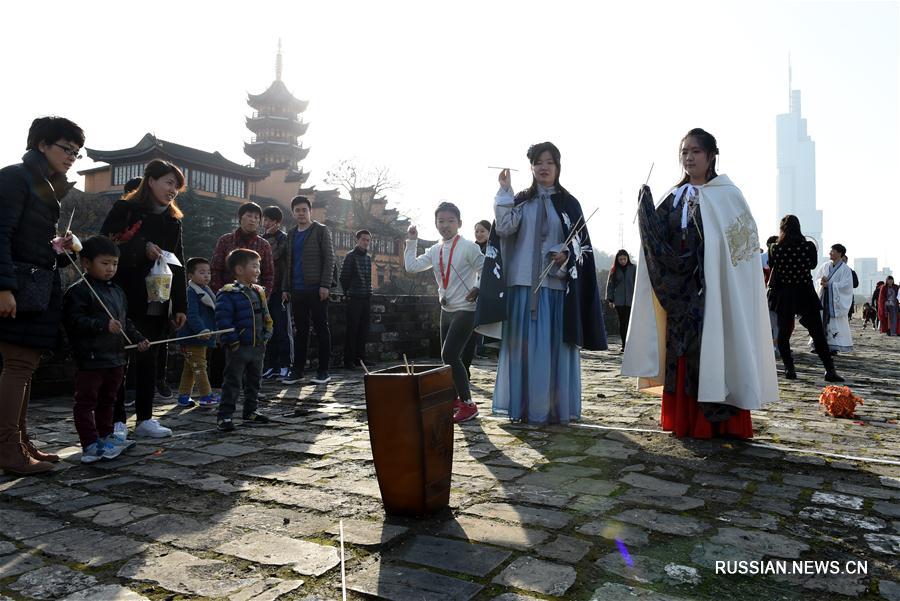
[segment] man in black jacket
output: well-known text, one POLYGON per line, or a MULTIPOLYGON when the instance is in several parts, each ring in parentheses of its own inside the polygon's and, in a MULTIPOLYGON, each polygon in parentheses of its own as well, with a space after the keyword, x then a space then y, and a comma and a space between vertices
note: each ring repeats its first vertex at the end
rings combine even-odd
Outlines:
POLYGON ((365 346, 367 341, 370 321, 370 306, 372 291, 372 261, 367 251, 371 241, 371 233, 364 229, 356 232, 356 247, 345 256, 340 275, 340 282, 347 300, 346 331, 344 350, 344 367, 350 369, 360 366, 365 360, 365 346))
POLYGON ((266 369, 263 374, 263 379, 286 378, 293 360, 293 334, 288 312, 282 298, 284 272, 287 256, 288 236, 282 228, 283 212, 280 207, 272 205, 264 209, 262 222, 264 233, 263 237, 271 247, 274 270, 274 285, 268 304, 270 314, 274 322, 273 335, 266 348, 266 369))

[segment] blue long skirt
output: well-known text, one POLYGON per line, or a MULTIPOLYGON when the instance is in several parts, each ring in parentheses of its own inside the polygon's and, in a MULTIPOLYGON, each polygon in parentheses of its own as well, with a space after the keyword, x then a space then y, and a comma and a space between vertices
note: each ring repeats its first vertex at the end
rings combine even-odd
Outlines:
POLYGON ((539 293, 537 319, 532 320, 529 306, 531 290, 528 286, 510 286, 507 293, 508 316, 502 327, 502 337, 492 406, 494 413, 508 415, 511 420, 536 424, 563 423, 580 419, 581 407, 581 386, 580 353, 577 347, 563 342, 563 323, 564 291, 542 288, 539 293))

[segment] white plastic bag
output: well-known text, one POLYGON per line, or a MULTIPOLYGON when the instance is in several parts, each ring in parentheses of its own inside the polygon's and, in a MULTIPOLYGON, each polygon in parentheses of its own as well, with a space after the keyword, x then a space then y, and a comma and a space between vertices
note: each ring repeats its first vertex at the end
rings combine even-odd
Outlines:
POLYGON ((145 279, 148 296, 148 302, 165 302, 169 300, 173 276, 168 264, 160 257, 156 262, 148 275, 145 279))

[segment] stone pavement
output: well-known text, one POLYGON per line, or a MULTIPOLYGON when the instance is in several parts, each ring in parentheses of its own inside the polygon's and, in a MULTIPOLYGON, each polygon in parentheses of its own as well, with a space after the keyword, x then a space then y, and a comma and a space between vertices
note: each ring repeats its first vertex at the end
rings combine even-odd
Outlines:
POLYGON ((657 431, 659 400, 635 394, 633 381, 618 377, 618 352, 584 353, 583 423, 568 427, 533 427, 488 417, 493 376, 490 361, 473 367, 473 382, 483 418, 457 427, 451 509, 423 521, 384 517, 369 447, 361 373, 339 372, 328 387, 267 387, 271 400, 261 406, 278 422, 268 427, 241 427, 226 436, 215 431, 213 415, 199 409, 182 410, 172 403, 158 405, 159 418, 177 432, 173 439, 141 442, 116 461, 81 466, 69 398, 35 402, 30 413, 34 438, 66 457, 56 471, 42 478, 0 478, 0 599, 138 599, 340 600, 339 519, 344 524, 348 598, 523 601, 538 599, 614 600, 735 599, 900 599, 900 392, 900 340, 860 331, 854 323, 858 352, 838 359, 838 368, 865 402, 857 420, 832 420, 816 404, 823 372, 810 353, 798 351, 798 380, 782 386, 782 399, 754 415, 755 442, 679 440, 657 431), (804 573, 716 574, 715 561, 731 561, 729 570, 794 568, 794 561, 837 562, 805 567, 804 573))

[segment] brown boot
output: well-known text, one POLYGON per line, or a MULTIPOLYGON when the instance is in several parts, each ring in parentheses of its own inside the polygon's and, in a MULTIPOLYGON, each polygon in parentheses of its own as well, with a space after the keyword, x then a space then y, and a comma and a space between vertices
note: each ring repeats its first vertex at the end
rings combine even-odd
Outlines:
POLYGON ((46 472, 53 469, 53 464, 48 462, 41 461, 37 461, 28 454, 26 447, 22 442, 2 442, 0 445, 0 470, 8 474, 24 476, 46 472))
POLYGON ((22 442, 28 455, 37 461, 44 462, 56 463, 61 459, 58 455, 41 451, 30 440, 26 433, 23 430, 22 435, 22 442))

